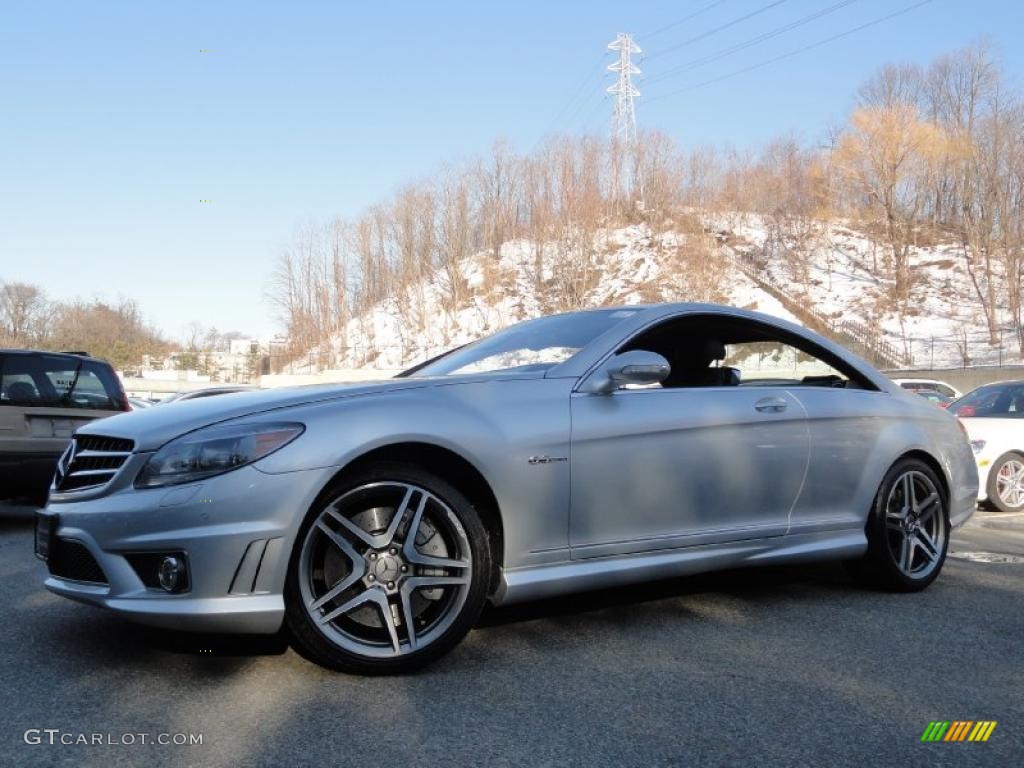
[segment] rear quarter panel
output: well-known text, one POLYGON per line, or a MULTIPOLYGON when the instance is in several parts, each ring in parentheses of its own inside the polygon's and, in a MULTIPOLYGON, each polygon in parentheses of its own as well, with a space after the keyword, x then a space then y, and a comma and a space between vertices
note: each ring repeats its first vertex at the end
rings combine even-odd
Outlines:
POLYGON ((977 490, 977 471, 967 438, 951 415, 915 394, 905 393, 894 386, 893 391, 873 392, 849 392, 842 390, 799 390, 797 395, 805 405, 810 421, 812 452, 805 488, 791 515, 791 532, 832 527, 863 526, 885 474, 900 457, 910 452, 921 452, 933 457, 940 466, 949 491, 950 517, 954 525, 963 524, 973 511, 977 490))

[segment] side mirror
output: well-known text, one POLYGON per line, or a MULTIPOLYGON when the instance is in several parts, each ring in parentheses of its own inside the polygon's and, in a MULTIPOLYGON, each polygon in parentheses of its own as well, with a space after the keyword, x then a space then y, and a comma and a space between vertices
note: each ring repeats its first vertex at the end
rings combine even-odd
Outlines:
POLYGON ((670 373, 670 365, 664 357, 656 353, 643 350, 633 350, 611 357, 585 384, 581 391, 599 394, 607 394, 626 385, 648 385, 662 382, 670 373))

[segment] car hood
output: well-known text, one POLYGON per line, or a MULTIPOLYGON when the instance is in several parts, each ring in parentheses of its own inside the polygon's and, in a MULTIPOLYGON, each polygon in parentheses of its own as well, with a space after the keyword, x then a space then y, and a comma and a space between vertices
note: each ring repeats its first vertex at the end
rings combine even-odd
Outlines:
POLYGON ((225 394, 154 406, 150 408, 121 414, 82 426, 77 433, 126 438, 134 441, 136 451, 155 450, 170 440, 199 428, 232 419, 297 406, 354 397, 385 394, 391 392, 454 383, 443 379, 417 378, 405 378, 374 382, 305 386, 225 394))

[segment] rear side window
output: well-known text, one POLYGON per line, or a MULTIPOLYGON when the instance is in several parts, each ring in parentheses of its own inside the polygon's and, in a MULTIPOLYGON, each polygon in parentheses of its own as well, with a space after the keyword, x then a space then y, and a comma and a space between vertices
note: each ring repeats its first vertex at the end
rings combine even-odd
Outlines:
POLYGON ((741 341, 726 345, 726 356, 722 364, 735 369, 739 372, 739 383, 744 386, 811 386, 848 387, 850 378, 842 371, 819 358, 782 341, 741 341))
POLYGON ((0 406, 80 408, 106 410, 125 410, 124 393, 113 371, 106 365, 96 361, 53 355, 0 355, 0 406))

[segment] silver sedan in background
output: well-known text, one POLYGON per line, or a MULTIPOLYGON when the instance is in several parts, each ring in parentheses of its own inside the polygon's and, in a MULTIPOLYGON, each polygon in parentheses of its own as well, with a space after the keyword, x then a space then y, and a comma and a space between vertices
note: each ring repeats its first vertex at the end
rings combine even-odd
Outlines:
POLYGON ((679 304, 601 309, 547 317, 518 324, 383 382, 229 394, 121 415, 81 428, 58 467, 48 505, 36 522, 36 553, 49 564, 48 590, 149 624, 194 630, 274 633, 284 625, 303 654, 330 668, 359 673, 405 672, 452 649, 474 624, 486 600, 500 604, 736 566, 833 559, 846 561, 857 580, 889 590, 920 591, 939 576, 952 528, 966 521, 976 506, 977 475, 970 446, 956 418, 890 381, 846 350, 798 326, 757 313, 712 305, 679 304))

